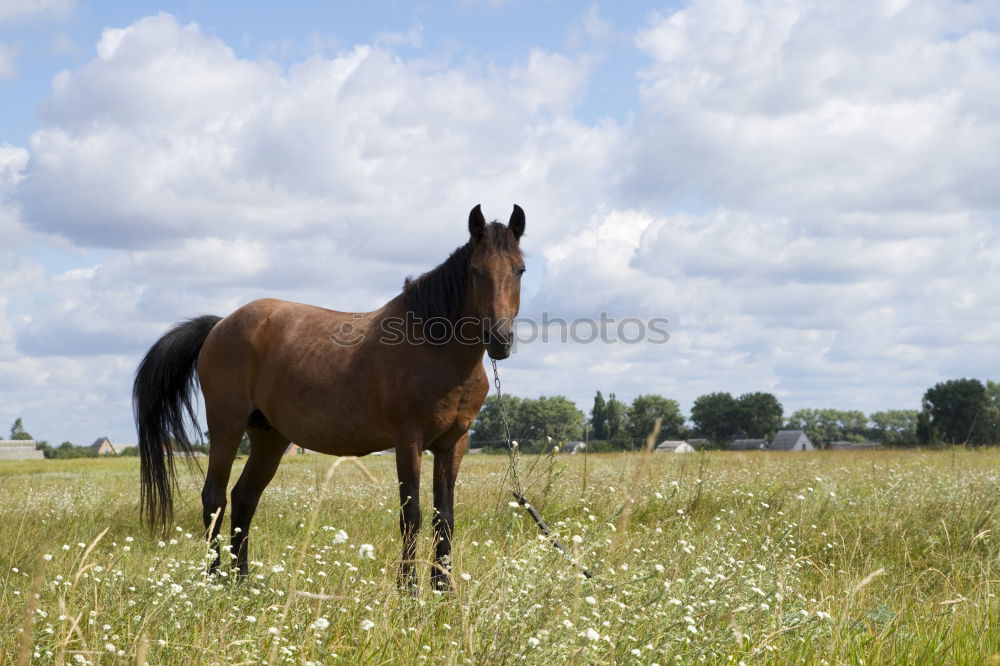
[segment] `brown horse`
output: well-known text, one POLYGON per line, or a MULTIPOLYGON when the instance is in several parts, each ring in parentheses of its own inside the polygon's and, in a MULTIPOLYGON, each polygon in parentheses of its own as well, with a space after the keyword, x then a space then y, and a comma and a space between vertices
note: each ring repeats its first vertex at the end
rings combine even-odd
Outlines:
POLYGON ((409 588, 415 587, 415 537, 421 522, 419 491, 421 455, 426 449, 434 453, 433 475, 435 559, 431 580, 437 589, 449 586, 454 486, 468 442, 468 429, 487 395, 489 386, 483 363, 484 350, 497 360, 510 354, 513 319, 519 309, 520 277, 525 270, 519 242, 525 227, 524 211, 516 204, 508 225, 486 222, 478 204, 469 215, 470 240, 434 269, 404 284, 403 292, 375 312, 347 313, 272 299, 253 301, 224 318, 204 315, 175 326, 151 347, 137 369, 133 392, 141 462, 141 509, 148 523, 164 528, 172 519, 173 451, 192 453, 186 422, 194 419, 195 370, 204 396, 211 449, 202 497, 206 534, 217 552, 211 571, 220 565, 218 537, 232 465, 244 432, 250 437, 250 456, 232 491, 232 549, 241 577, 248 574, 247 536, 260 496, 272 479, 290 440, 309 450, 336 455, 362 455, 394 447, 400 488, 402 549, 400 581, 409 588))

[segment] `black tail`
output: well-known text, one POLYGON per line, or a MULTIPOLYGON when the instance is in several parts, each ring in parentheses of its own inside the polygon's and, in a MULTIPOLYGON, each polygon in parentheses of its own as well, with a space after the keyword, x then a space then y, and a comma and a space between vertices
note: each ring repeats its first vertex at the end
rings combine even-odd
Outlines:
POLYGON ((141 515, 151 527, 166 526, 173 516, 172 491, 174 483, 174 446, 187 454, 192 453, 192 445, 185 423, 186 417, 196 422, 192 399, 195 393, 195 379, 197 362, 203 343, 214 326, 220 321, 220 317, 206 315, 180 323, 163 335, 148 351, 137 369, 133 389, 133 406, 138 432, 138 445, 141 467, 141 515))

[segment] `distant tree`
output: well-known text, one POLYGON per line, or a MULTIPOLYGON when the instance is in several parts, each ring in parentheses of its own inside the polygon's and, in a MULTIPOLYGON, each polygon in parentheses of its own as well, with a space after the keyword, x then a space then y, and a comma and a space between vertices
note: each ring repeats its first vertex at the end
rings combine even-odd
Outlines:
POLYGON ((868 440, 868 418, 861 410, 837 410, 838 423, 843 433, 844 440, 862 442, 868 440))
POLYGON ((786 428, 803 430, 812 442, 819 447, 824 447, 828 442, 846 440, 838 410, 832 409, 800 409, 793 413, 786 423, 786 428))
POLYGON ((742 417, 739 402, 727 392, 718 392, 700 396, 695 400, 691 410, 691 420, 702 435, 717 444, 723 444, 741 435, 742 417))
POLYGON ((984 420, 988 418, 987 413, 986 387, 977 379, 958 379, 938 383, 926 391, 923 398, 923 411, 927 413, 932 433, 946 443, 982 443, 983 438, 984 420))
MULTIPOLYGON (((584 415, 574 403, 562 396, 546 396, 536 399, 523 399, 516 396, 504 396, 504 405, 512 437, 527 449, 528 442, 537 442, 540 449, 548 445, 548 436, 555 442, 563 442, 581 436, 584 415)), ((470 439, 477 444, 506 445, 506 434, 496 396, 488 396, 472 427, 470 439)))
POLYGON ((607 439, 607 408, 606 403, 600 391, 597 391, 594 400, 590 421, 594 440, 603 440, 607 439))
POLYGON ((743 394, 737 400, 739 412, 739 423, 738 428, 746 438, 750 438, 771 440, 781 427, 783 420, 783 406, 773 394, 761 392, 743 394))
POLYGON ((898 446, 918 443, 917 432, 919 410, 887 410, 872 413, 869 418, 872 425, 871 432, 871 439, 890 445, 898 446))
POLYGON ((626 426, 627 412, 627 408, 625 404, 617 399, 614 393, 610 393, 606 407, 606 439, 619 442, 628 440, 629 436, 626 426))
MULTIPOLYGON (((501 417, 499 404, 495 395, 490 395, 486 399, 471 428, 470 440, 481 444, 488 443, 503 444, 507 438, 501 417)), ((505 409, 512 432, 512 436, 515 440, 522 434, 519 430, 519 414, 522 400, 516 396, 505 395, 503 400, 505 409)))
POLYGON ((983 443, 992 444, 1000 444, 1000 383, 989 380, 985 386, 985 402, 983 411, 980 419, 981 429, 981 436, 983 443))
POLYGON ((537 399, 524 399, 519 410, 519 428, 524 439, 542 441, 551 437, 555 443, 581 438, 584 415, 573 402, 563 396, 544 396, 537 399))
POLYGON ((786 424, 787 428, 804 430, 809 439, 818 446, 824 446, 830 442, 837 441, 865 441, 869 435, 868 419, 863 412, 856 410, 840 410, 828 408, 824 409, 804 409, 798 410, 791 415, 786 424))
POLYGON ((70 459, 96 457, 96 452, 86 446, 77 446, 69 441, 65 441, 57 447, 49 450, 45 452, 46 457, 65 459, 70 459))
POLYGON ((917 443, 925 445, 930 444, 938 439, 935 435, 932 428, 929 415, 926 411, 921 410, 918 414, 916 428, 916 433, 917 443))
POLYGON ((683 435, 685 419, 680 409, 678 402, 658 395, 649 394, 637 396, 633 401, 627 412, 627 420, 629 433, 633 439, 644 440, 652 432, 656 418, 661 418, 662 422, 659 439, 677 439, 683 435))
POLYGON ((21 417, 17 417, 11 427, 10 432, 10 440, 32 440, 34 439, 29 433, 25 431, 21 417))

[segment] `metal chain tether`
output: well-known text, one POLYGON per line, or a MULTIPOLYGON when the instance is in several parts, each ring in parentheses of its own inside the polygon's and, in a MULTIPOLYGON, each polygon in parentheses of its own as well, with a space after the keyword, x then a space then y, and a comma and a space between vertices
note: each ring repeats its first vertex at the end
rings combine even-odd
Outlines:
POLYGON ((491 358, 492 365, 499 412, 504 429, 508 448, 509 466, 504 478, 504 482, 510 477, 515 495, 519 498, 523 497, 522 490, 517 468, 517 447, 513 441, 505 409, 498 370, 496 360, 491 358))
MULTIPOLYGON (((503 400, 496 360, 491 358, 494 375, 494 383, 496 390, 499 412, 504 429, 508 446, 509 466, 500 488, 506 483, 508 476, 511 480, 512 492, 519 505, 525 509, 537 525, 542 534, 551 542, 553 546, 570 559, 584 577, 590 579, 594 575, 577 561, 566 547, 551 531, 537 510, 528 501, 523 494, 517 468, 517 458, 519 451, 512 438, 503 400)), ((502 492, 502 488, 498 498, 497 508, 499 509, 502 492)))

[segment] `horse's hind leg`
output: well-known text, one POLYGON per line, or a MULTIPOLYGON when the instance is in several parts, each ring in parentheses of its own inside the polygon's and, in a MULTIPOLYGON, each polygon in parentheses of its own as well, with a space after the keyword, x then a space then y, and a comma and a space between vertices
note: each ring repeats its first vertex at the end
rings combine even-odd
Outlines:
POLYGON ((232 492, 232 548, 236 558, 240 577, 246 577, 248 573, 248 552, 247 539, 250 525, 262 493, 273 478, 289 442, 287 438, 268 425, 255 423, 252 418, 251 425, 247 430, 251 443, 251 451, 246 465, 232 492))
POLYGON ((246 424, 245 418, 223 418, 208 405, 208 419, 210 444, 208 468, 202 493, 203 517, 206 533, 206 538, 215 552, 215 557, 209 567, 209 573, 216 573, 220 563, 220 549, 218 537, 226 505, 226 493, 232 467, 246 424))

